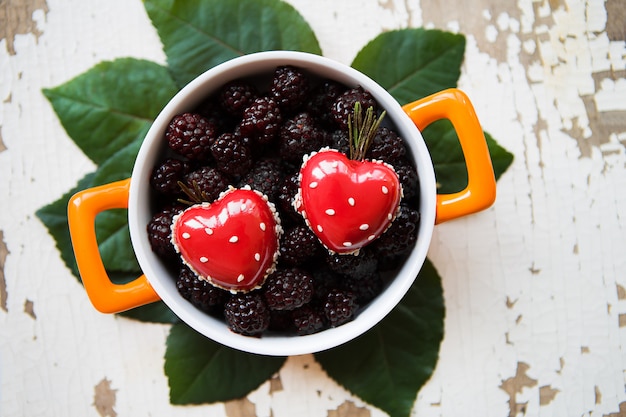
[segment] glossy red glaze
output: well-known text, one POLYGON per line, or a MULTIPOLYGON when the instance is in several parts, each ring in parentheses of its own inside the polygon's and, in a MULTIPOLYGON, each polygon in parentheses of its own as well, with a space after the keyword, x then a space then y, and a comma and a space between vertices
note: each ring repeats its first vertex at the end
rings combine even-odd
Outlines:
POLYGON ((260 193, 249 189, 231 189, 214 202, 191 206, 175 218, 172 228, 172 241, 186 264, 200 277, 206 279, 214 285, 232 291, 249 291, 262 285, 266 276, 274 270, 278 251, 278 242, 281 230, 274 208, 260 193))
POLYGON ((377 161, 364 161, 350 160, 342 153, 332 150, 324 150, 313 155, 302 165, 300 189, 295 202, 296 208, 306 219, 311 229, 329 250, 339 253, 354 253, 380 236, 389 226, 397 213, 401 197, 401 186, 397 175, 391 166, 377 161))

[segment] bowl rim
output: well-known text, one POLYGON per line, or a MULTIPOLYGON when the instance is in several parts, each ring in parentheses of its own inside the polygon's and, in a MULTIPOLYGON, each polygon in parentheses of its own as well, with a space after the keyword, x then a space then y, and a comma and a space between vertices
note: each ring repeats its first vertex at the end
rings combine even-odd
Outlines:
POLYGON ((425 143, 420 132, 395 99, 381 86, 366 75, 349 66, 319 55, 294 51, 267 51, 249 54, 234 58, 208 70, 190 82, 177 93, 160 112, 147 133, 138 153, 131 177, 129 193, 128 218, 131 240, 139 265, 153 288, 162 300, 181 320, 201 334, 223 345, 239 350, 260 355, 285 356, 313 353, 326 350, 343 344, 361 335, 379 323, 401 300, 410 288, 425 261, 434 228, 436 207, 436 186, 433 163, 425 143), (420 190, 420 220, 417 243, 398 273, 386 289, 365 307, 354 320, 337 327, 307 336, 288 335, 284 336, 264 335, 258 338, 240 335, 229 330, 224 322, 201 311, 179 295, 170 273, 151 250, 147 237, 146 226, 150 218, 149 179, 154 164, 162 151, 162 138, 167 124, 177 114, 190 110, 227 81, 260 71, 266 74, 279 65, 292 65, 322 77, 331 78, 350 86, 360 85, 374 96, 405 141, 417 167, 420 190))

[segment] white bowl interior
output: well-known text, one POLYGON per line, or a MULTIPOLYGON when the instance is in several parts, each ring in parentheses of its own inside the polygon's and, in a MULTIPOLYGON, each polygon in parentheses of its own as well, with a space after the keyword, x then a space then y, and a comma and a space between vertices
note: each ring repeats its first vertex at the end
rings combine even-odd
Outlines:
POLYGON ((368 77, 352 68, 321 56, 291 51, 273 51, 251 54, 236 58, 209 70, 191 82, 178 93, 161 112, 148 132, 139 152, 131 178, 128 215, 131 238, 139 264, 156 292, 170 309, 182 320, 201 334, 217 342, 239 350, 263 355, 284 356, 318 352, 340 345, 364 333, 386 316, 400 301, 412 284, 425 260, 435 221, 435 207, 436 193, 434 171, 428 150, 419 131, 390 94, 368 77), (202 312, 180 296, 171 273, 151 250, 146 231, 146 226, 152 217, 149 180, 153 168, 164 150, 164 132, 171 119, 176 115, 194 108, 226 82, 239 78, 248 77, 258 74, 271 74, 279 65, 291 65, 299 67, 316 76, 332 79, 349 86, 361 86, 372 93, 382 108, 387 110, 387 119, 393 123, 397 132, 406 142, 417 167, 420 190, 419 210, 421 217, 416 246, 387 288, 350 322, 338 327, 307 336, 264 335, 260 338, 243 336, 230 331, 224 322, 202 312))

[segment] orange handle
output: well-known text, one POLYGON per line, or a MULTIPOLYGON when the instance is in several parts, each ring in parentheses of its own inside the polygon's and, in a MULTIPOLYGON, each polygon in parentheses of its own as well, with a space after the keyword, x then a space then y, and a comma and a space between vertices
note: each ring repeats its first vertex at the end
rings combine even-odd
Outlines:
POLYGON ((436 208, 436 224, 480 211, 492 205, 495 200, 496 192, 496 182, 491 160, 485 137, 473 107, 467 96, 461 91, 457 89, 447 89, 403 106, 403 109, 421 131, 434 121, 442 119, 448 119, 456 130, 467 165, 468 183, 465 189, 459 192, 448 194, 438 194, 436 208))
POLYGON ((94 307, 102 313, 116 313, 156 301, 160 299, 144 275, 126 284, 114 284, 109 278, 102 261, 99 251, 95 231, 95 223, 96 215, 103 211, 116 208, 127 208, 130 178, 105 185, 88 189, 77 193, 70 199, 68 207, 68 219, 71 238, 77 265, 86 291, 94 307))

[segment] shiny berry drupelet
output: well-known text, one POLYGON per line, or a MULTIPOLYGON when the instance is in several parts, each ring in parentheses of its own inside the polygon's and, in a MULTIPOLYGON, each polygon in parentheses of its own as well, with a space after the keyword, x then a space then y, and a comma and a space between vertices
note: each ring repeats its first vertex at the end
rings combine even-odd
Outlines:
POLYGON ((197 113, 186 113, 175 116, 170 123, 165 133, 165 137, 169 146, 174 152, 191 160, 204 161, 210 156, 210 145, 215 140, 216 130, 215 126, 209 120, 197 113))
POLYGON ((371 159, 380 160, 392 164, 405 156, 406 150, 403 139, 398 136, 394 131, 389 129, 386 127, 381 127, 375 134, 369 149, 366 155, 366 159, 371 159))
POLYGON ((393 164, 394 169, 401 183, 403 191, 403 201, 411 201, 415 204, 417 204, 420 193, 419 184, 419 178, 413 164, 404 158, 403 159, 393 164))
POLYGON ((317 333, 327 328, 326 320, 324 314, 324 312, 312 305, 306 305, 293 311, 291 315, 296 332, 299 335, 305 335, 317 333))
POLYGON ((267 279, 264 285, 263 294, 268 307, 273 310, 293 310, 309 302, 313 296, 313 277, 306 270, 295 268, 279 268, 272 274, 267 279))
POLYGON ((240 136, 233 133, 224 133, 217 138, 215 142, 211 145, 211 152, 219 170, 224 173, 230 176, 240 176, 245 174, 249 171, 253 164, 252 151, 240 136))
POLYGON ((273 97, 281 109, 286 112, 292 112, 298 109, 306 100, 309 89, 309 80, 298 67, 288 66, 280 66, 276 68, 273 76, 270 91, 273 97))
POLYGON ((219 102, 221 106, 230 116, 241 117, 244 111, 259 95, 259 93, 254 85, 242 80, 236 80, 228 83, 220 89, 219 96, 219 102))
POLYGON ((175 158, 167 158, 153 170, 150 180, 150 184, 152 188, 161 194, 173 196, 179 195, 182 191, 178 183, 184 179, 184 176, 190 172, 191 167, 188 162, 175 158))
POLYGON ((394 221, 386 232, 381 235, 377 241, 373 243, 373 248, 379 255, 386 256, 395 256, 405 254, 412 249, 416 242, 420 217, 419 211, 401 203, 399 212, 394 221))
POLYGON ((358 307, 355 294, 347 290, 333 289, 327 295, 324 305, 324 313, 331 327, 336 327, 352 320, 358 307))
POLYGON ((270 321, 270 311, 266 304, 264 299, 259 292, 251 292, 247 293, 239 293, 233 296, 225 303, 224 310, 224 316, 229 327, 233 332, 250 336, 259 335, 268 328, 270 321))
POLYGON ((178 204, 174 204, 160 210, 153 215, 147 226, 147 232, 152 251, 165 260, 174 260, 178 256, 171 241, 171 225, 174 216, 184 210, 184 206, 178 204))
POLYGON ((283 159, 291 162, 302 163, 303 156, 312 152, 317 151, 325 145, 325 132, 316 125, 315 121, 311 115, 307 113, 300 113, 292 118, 285 121, 281 128, 279 135, 279 154, 283 159))
POLYGON ((259 97, 253 101, 251 105, 244 110, 239 128, 243 136, 254 138, 257 143, 261 145, 266 145, 273 142, 277 137, 283 118, 277 102, 273 98, 267 97, 259 97))
POLYGON ((302 265, 314 258, 323 250, 318 239, 308 226, 302 225, 298 225, 293 227, 286 229, 282 237, 281 237, 279 262, 284 265, 293 266, 297 266, 302 265))
POLYGON ((228 178, 215 168, 208 166, 204 166, 186 175, 184 181, 188 189, 189 189, 194 193, 195 197, 193 202, 200 202, 202 201, 211 202, 217 199, 222 192, 227 190, 230 182, 228 178))
POLYGON ((371 94, 360 86, 348 90, 343 93, 336 99, 331 108, 332 117, 337 126, 341 128, 346 129, 348 125, 348 116, 353 113, 355 104, 356 102, 360 102, 361 106, 364 111, 371 107, 373 107, 376 112, 377 106, 376 100, 371 94))

